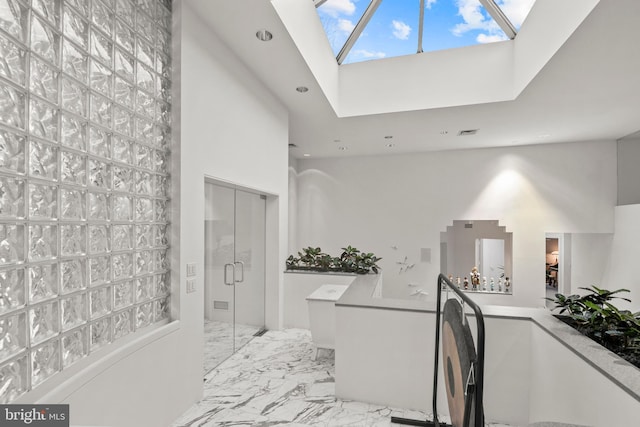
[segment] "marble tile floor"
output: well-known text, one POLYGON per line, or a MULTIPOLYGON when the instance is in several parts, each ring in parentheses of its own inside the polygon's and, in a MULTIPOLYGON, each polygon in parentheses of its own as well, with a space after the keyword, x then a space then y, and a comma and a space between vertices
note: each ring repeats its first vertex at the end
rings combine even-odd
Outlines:
MULTIPOLYGON (((232 324, 225 322, 204 319, 204 373, 205 375, 229 357, 233 352, 233 347, 234 329, 232 324)), ((241 348, 249 342, 260 328, 251 325, 235 324, 236 349, 241 348)))
MULTIPOLYGON (((172 427, 291 426, 319 426, 323 427, 346 426, 379 427, 397 425, 391 423, 390 418, 394 416, 416 419, 425 419, 426 413, 404 410, 360 402, 337 399, 335 393, 333 352, 321 350, 314 361, 315 350, 308 330, 291 329, 282 331, 270 331, 260 337, 256 337, 206 375, 203 399, 188 410, 173 423, 172 427)), ((491 427, 509 427, 492 423, 491 427)))

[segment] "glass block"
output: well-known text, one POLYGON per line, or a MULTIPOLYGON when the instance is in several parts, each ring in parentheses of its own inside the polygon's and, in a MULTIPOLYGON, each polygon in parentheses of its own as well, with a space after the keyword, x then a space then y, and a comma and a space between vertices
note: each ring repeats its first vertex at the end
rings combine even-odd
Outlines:
POLYGON ((136 308, 136 329, 140 329, 145 327, 153 323, 153 302, 147 302, 149 303, 144 303, 137 307, 136 308))
POLYGON ((29 219, 54 219, 58 217, 57 200, 57 187, 32 183, 29 186, 29 219))
POLYGON ((74 331, 62 337, 62 361, 65 368, 71 365, 78 360, 87 355, 87 328, 85 327, 74 331))
POLYGON ((105 193, 99 193, 89 192, 89 220, 109 220, 109 204, 110 196, 105 193))
POLYGON ((100 1, 93 1, 92 19, 94 24, 109 36, 112 34, 112 29, 113 25, 114 15, 110 8, 105 5, 100 1))
POLYGON ((29 226, 29 261, 37 261, 55 258, 57 254, 57 225, 31 224, 29 226))
POLYGON ((153 268, 153 251, 142 251, 136 252, 135 256, 136 260, 136 274, 139 275, 146 274, 151 272, 153 268))
POLYGON ((155 271, 161 271, 168 270, 169 266, 168 251, 164 249, 154 251, 154 261, 155 271))
POLYGON ((111 312, 111 286, 107 286, 97 289, 95 289, 89 292, 90 306, 89 313, 92 319, 95 319, 111 312))
POLYGON ((94 155, 105 158, 109 158, 111 154, 111 150, 110 146, 111 142, 111 134, 104 130, 95 126, 90 126, 89 139, 89 152, 94 155))
POLYGON ((130 109, 134 109, 134 95, 135 91, 134 86, 130 84, 122 78, 116 76, 115 81, 115 96, 114 98, 116 102, 130 109))
POLYGON ((24 226, 19 224, 12 224, 0 223, 0 265, 7 264, 11 264, 24 261, 24 226))
POLYGON ((25 182, 23 179, 1 176, 0 177, 0 218, 13 218, 17 219, 25 217, 25 182))
POLYGON ((135 59, 131 56, 125 53, 118 48, 115 51, 115 70, 116 74, 120 76, 129 82, 133 84, 135 81, 134 70, 135 72, 135 59))
POLYGON ((86 321, 87 313, 87 293, 81 293, 65 298, 61 298, 62 324, 62 330, 65 331, 82 324, 86 321))
POLYGON ((57 160, 58 149, 51 145, 33 140, 30 141, 29 160, 29 174, 34 177, 47 179, 56 180, 58 175, 57 160))
POLYGON ((70 114, 63 111, 61 114, 61 144, 74 149, 82 151, 86 151, 87 127, 87 123, 80 119, 70 114))
POLYGON ((61 150, 61 182, 79 185, 85 185, 87 176, 86 169, 87 160, 86 156, 63 150, 61 150))
POLYGON ((58 72, 53 68, 35 57, 33 57, 30 62, 31 66, 30 87, 31 92, 44 98, 56 104, 58 100, 58 72))
POLYGON ((54 28, 60 28, 60 21, 61 11, 60 13, 61 0, 33 0, 32 5, 33 10, 37 12, 41 16, 47 20, 54 28))
POLYGON ((138 87, 150 93, 155 93, 156 89, 155 76, 151 69, 147 67, 140 62, 139 61, 136 68, 137 74, 137 78, 136 80, 138 87))
POLYGON ((158 222, 168 222, 168 212, 169 202, 165 200, 154 200, 155 211, 154 212, 154 220, 158 222))
MULTIPOLYGON (((128 253, 123 254, 112 255, 113 274, 113 280, 119 280, 126 279, 132 277, 133 273, 133 261, 132 254, 128 253)), ((114 286, 114 293, 116 289, 114 286)))
POLYGON ((169 165, 168 160, 168 153, 162 150, 154 150, 153 157, 154 162, 153 169, 155 172, 166 173, 168 172, 169 165))
POLYGON ((167 29, 170 30, 172 25, 171 24, 171 12, 166 8, 160 5, 158 5, 157 10, 157 19, 159 23, 167 29))
POLYGON ((62 57, 62 71, 84 83, 87 83, 88 71, 88 55, 77 47, 66 38, 63 40, 62 57))
POLYGON ((74 259, 60 262, 61 288, 61 293, 65 294, 82 289, 86 287, 86 265, 84 259, 74 259))
POLYGON ((27 357, 25 356, 0 366, 0 404, 7 404, 12 402, 28 390, 27 373, 27 357))
POLYGON ((153 182, 153 179, 151 174, 147 172, 141 171, 136 171, 135 178, 135 185, 136 193, 141 194, 152 196, 153 192, 152 186, 153 182))
POLYGON ((22 42, 26 44, 28 39, 28 19, 29 13, 27 7, 20 2, 13 0, 0 0, 0 27, 8 33, 22 42))
POLYGON ((138 91, 136 99, 136 112, 147 117, 148 119, 153 120, 155 112, 155 102, 153 98, 149 95, 143 91, 138 91))
POLYGON ((110 186, 110 175, 111 169, 110 165, 104 162, 100 161, 96 159, 90 158, 89 161, 89 185, 99 188, 108 189, 110 186))
POLYGON ((58 293, 58 287, 57 264, 50 264, 48 265, 35 265, 28 268, 29 284, 29 299, 30 303, 33 303, 55 297, 58 293))
POLYGON ((170 57, 163 55, 160 51, 156 56, 156 71, 162 78, 169 79, 171 76, 171 62, 170 57))
POLYGON ((133 170, 129 168, 115 165, 113 167, 113 191, 129 192, 133 192, 133 170))
POLYGON ((157 247, 162 246, 169 246, 169 241, 168 226, 163 224, 158 225, 154 225, 154 239, 155 239, 153 244, 157 247))
POLYGON ((60 370, 59 344, 59 340, 52 340, 39 347, 31 352, 32 368, 32 386, 36 386, 60 370))
POLYGON ((155 322, 157 322, 169 318, 170 310, 170 298, 165 298, 154 301, 154 306, 155 314, 154 312, 155 322))
POLYGON ((111 65, 113 58, 113 44, 108 37, 99 32, 95 30, 91 30, 91 52, 92 56, 106 64, 111 65))
POLYGON ((109 242, 110 242, 109 235, 109 226, 103 225, 89 225, 89 251, 91 254, 104 253, 108 252, 110 247, 109 242))
POLYGON ((120 18, 130 26, 134 27, 135 7, 133 0, 116 0, 116 15, 120 18))
POLYGON ((11 269, 9 270, 0 270, 0 314, 2 314, 24 306, 26 302, 25 293, 25 286, 24 269, 11 269))
POLYGON ((112 113, 111 108, 112 107, 111 103, 108 99, 98 95, 92 93, 90 96, 91 102, 91 108, 90 119, 95 123, 105 127, 110 128, 111 126, 112 113))
POLYGON ((89 2, 86 0, 66 0, 65 3, 66 4, 73 6, 76 10, 82 14, 82 15, 87 16, 89 15, 89 2))
POLYGON ((153 221, 153 204, 151 199, 143 198, 136 198, 135 203, 135 220, 143 222, 149 222, 153 221))
POLYGON ((90 328, 91 332, 90 334, 91 338, 90 343, 91 350, 93 351, 111 342, 111 327, 110 318, 106 317, 98 320, 91 324, 90 328))
POLYGON ((23 350, 26 346, 27 329, 25 312, 20 312, 6 317, 0 318, 0 360, 3 360, 14 355, 23 350))
POLYGON ((155 276, 156 280, 156 296, 164 296, 169 295, 170 291, 170 286, 169 275, 168 273, 164 273, 155 276))
POLYGON ((150 300, 155 294, 155 284, 153 276, 147 276, 145 277, 141 277, 136 279, 136 301, 138 303, 150 300))
POLYGON ((24 87, 26 79, 26 50, 4 37, 0 35, 0 58, 4 58, 0 62, 0 75, 24 87))
POLYGON ((113 72, 104 65, 93 59, 92 58, 90 66, 90 82, 91 88, 105 96, 110 97, 113 89, 113 72))
POLYGON ((84 225, 60 225, 61 245, 61 256, 78 256, 86 254, 86 229, 84 225))
POLYGON ((171 55, 171 41, 170 34, 162 28, 158 28, 156 31, 156 46, 158 51, 163 53, 167 55, 171 55))
POLYGON ((155 19, 156 15, 156 8, 157 2, 154 0, 137 0, 137 5, 140 11, 144 12, 148 15, 153 19, 155 19))
POLYGON ((152 157, 153 153, 152 149, 144 145, 135 143, 136 166, 149 170, 153 169, 153 159, 152 157))
POLYGON ((53 301, 53 302, 36 306, 29 310, 30 331, 31 341, 32 345, 39 343, 57 334, 60 330, 59 322, 58 301, 53 301))
POLYGON ((113 309, 116 310, 130 306, 133 302, 134 291, 133 290, 133 282, 129 281, 121 283, 113 285, 114 298, 114 302, 113 309))
POLYGON ((169 177, 165 175, 155 175, 154 180, 155 180, 154 187, 154 195, 158 197, 169 197, 169 177))
POLYGON ((138 13, 136 16, 136 25, 135 27, 139 35, 145 38, 147 42, 153 43, 155 36, 155 26, 153 21, 151 17, 144 13, 138 13))
POLYGON ((14 173, 23 174, 25 171, 25 150, 26 138, 22 135, 0 128, 0 168, 14 173))
POLYGON ((161 78, 157 78, 156 80, 155 97, 159 98, 165 102, 170 103, 171 101, 171 87, 170 80, 165 79, 161 78))
POLYGON ((34 98, 31 98, 30 105, 30 123, 29 127, 31 134, 51 141, 58 142, 58 137, 59 126, 58 119, 59 115, 56 107, 52 105, 34 98))
POLYGON ((9 126, 15 127, 24 130, 26 121, 25 117, 26 107, 26 98, 25 93, 5 84, 5 83, 0 80, 0 123, 9 126))
POLYGON ((61 219, 70 220, 84 220, 86 217, 85 211, 86 201, 86 191, 63 188, 60 191, 61 196, 60 201, 61 207, 60 211, 61 219))
POLYGON ((115 251, 124 250, 128 250, 132 249, 132 234, 130 225, 112 225, 112 250, 115 251))
POLYGON ((132 152, 131 141, 120 136, 114 135, 113 138, 113 160, 128 164, 129 165, 133 164, 132 157, 132 152))
POLYGON ((136 236, 136 248, 150 248, 152 245, 153 237, 153 230, 151 224, 140 224, 135 226, 136 236))
POLYGON ((90 271, 90 286, 95 286, 100 285, 106 283, 110 281, 110 261, 108 256, 102 256, 89 259, 90 271))
POLYGON ((85 50, 88 48, 88 41, 89 37, 88 33, 89 27, 89 23, 65 4, 64 11, 64 21, 63 30, 64 36, 77 43, 85 50))
POLYGON ((128 196, 114 195, 113 198, 113 206, 112 213, 114 221, 129 221, 133 219, 133 208, 132 206, 133 202, 132 198, 128 196))
POLYGON ((31 22, 31 50, 54 65, 59 65, 60 43, 61 43, 60 36, 47 22, 33 14, 31 22))
POLYGON ((127 310, 115 314, 112 321, 113 323, 113 337, 114 341, 130 333, 133 329, 133 310, 127 310))
POLYGON ((156 101, 156 120, 161 122, 166 125, 171 126, 171 110, 170 105, 166 103, 161 101, 156 101))
POLYGON ((133 115, 127 110, 114 104, 113 109, 114 131, 118 132, 124 135, 129 137, 133 136, 133 115))
POLYGON ((86 87, 76 83, 69 78, 63 77, 62 80, 62 108, 83 117, 88 117, 88 91, 86 87))

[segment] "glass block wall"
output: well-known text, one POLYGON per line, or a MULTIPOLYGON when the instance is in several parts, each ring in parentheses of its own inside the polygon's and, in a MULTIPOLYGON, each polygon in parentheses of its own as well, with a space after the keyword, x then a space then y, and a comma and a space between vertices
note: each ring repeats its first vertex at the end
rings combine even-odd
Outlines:
POLYGON ((170 0, 0 0, 0 403, 8 403, 84 357, 133 332, 169 318, 168 209, 170 126, 170 0))

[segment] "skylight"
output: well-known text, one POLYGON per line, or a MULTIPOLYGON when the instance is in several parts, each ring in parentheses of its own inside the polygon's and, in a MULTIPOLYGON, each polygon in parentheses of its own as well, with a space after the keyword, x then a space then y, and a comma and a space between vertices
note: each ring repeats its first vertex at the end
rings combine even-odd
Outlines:
POLYGON ((535 0, 423 0, 424 8, 423 31, 421 43, 419 42, 420 20, 420 0, 315 0, 318 14, 333 51, 340 63, 349 63, 414 54, 420 51, 433 51, 506 40, 514 37, 528 14, 535 0), (369 20, 358 36, 357 32, 358 22, 369 20), (353 46, 345 46, 355 28, 353 46), (368 7, 374 10, 373 14, 363 16, 368 7), (501 23, 499 14, 506 18, 501 23), (339 55, 341 51, 348 52, 343 56, 339 55), (495 3, 496 9, 490 10, 495 3), (498 23, 494 17, 498 16, 498 23), (509 27, 515 31, 511 33, 509 27))

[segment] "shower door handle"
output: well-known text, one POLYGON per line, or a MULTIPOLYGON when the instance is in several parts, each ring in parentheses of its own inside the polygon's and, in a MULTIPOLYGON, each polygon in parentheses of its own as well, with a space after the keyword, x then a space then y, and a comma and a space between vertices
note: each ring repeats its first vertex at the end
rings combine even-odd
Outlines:
MULTIPOLYGON (((234 264, 236 265, 239 264, 241 268, 240 269, 241 275, 239 280, 236 280, 237 283, 240 283, 244 281, 244 262, 240 261, 236 261, 234 264)), ((234 269, 234 281, 235 279, 235 267, 234 269)))
POLYGON ((228 263, 224 265, 224 281, 225 285, 231 286, 234 285, 235 281, 235 265, 232 263, 228 263), (229 266, 231 269, 231 280, 229 280, 229 276, 228 271, 229 273, 229 266))

